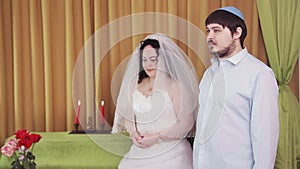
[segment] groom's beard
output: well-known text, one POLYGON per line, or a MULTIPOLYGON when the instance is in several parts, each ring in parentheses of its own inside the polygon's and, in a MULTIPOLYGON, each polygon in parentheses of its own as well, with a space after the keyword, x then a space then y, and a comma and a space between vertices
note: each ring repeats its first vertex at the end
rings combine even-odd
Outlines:
POLYGON ((212 44, 216 45, 216 43, 215 43, 210 40, 211 41, 208 41, 209 48, 210 50, 210 54, 211 54, 220 58, 222 58, 228 56, 228 55, 234 44, 234 42, 233 42, 229 45, 228 46, 223 48, 223 49, 218 50, 220 51, 214 51, 212 47, 210 47, 210 44, 212 44))
POLYGON ((228 56, 229 50, 230 52, 230 47, 226 47, 222 49, 217 52, 213 52, 217 55, 214 55, 220 58, 222 58, 228 56))

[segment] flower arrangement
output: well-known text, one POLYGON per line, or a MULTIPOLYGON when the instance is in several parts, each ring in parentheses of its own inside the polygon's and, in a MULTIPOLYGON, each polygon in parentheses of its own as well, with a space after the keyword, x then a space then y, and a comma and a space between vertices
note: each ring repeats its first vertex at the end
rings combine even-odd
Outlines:
POLYGON ((13 160, 11 164, 11 169, 34 169, 36 168, 35 157, 32 152, 34 147, 34 144, 38 142, 41 138, 42 137, 38 134, 32 134, 30 133, 26 130, 18 130, 15 134, 15 138, 12 138, 7 141, 1 149, 1 153, 5 156, 10 157, 8 158, 13 158, 13 160))

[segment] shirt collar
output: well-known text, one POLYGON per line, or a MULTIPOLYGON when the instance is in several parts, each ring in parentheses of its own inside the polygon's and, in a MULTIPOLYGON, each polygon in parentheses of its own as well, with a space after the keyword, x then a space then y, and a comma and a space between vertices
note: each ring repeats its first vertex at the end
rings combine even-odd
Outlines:
MULTIPOLYGON (((229 58, 227 59, 222 60, 224 61, 228 61, 235 65, 237 65, 242 59, 246 57, 246 55, 248 52, 246 46, 243 50, 229 58)), ((212 63, 214 63, 218 62, 218 58, 217 57, 213 57, 211 60, 212 63)))

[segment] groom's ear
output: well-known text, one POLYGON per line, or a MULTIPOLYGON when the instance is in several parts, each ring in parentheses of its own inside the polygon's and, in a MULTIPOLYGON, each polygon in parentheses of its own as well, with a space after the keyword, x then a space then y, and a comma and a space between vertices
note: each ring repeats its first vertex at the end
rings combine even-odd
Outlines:
POLYGON ((240 39, 241 35, 242 35, 242 31, 243 31, 241 27, 237 27, 235 33, 234 32, 233 37, 235 40, 240 39))

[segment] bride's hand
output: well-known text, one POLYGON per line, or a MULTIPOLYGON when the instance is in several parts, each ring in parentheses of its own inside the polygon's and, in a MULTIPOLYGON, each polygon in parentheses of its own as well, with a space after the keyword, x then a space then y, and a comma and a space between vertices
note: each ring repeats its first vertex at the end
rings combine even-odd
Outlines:
POLYGON ((141 135, 144 137, 138 141, 139 143, 146 146, 147 147, 149 147, 159 142, 158 141, 159 136, 160 135, 156 134, 145 133, 141 135))
POLYGON ((143 138, 143 136, 141 136, 136 132, 134 132, 131 136, 131 138, 134 144, 138 147, 143 148, 147 148, 148 146, 141 143, 141 141, 143 138))

